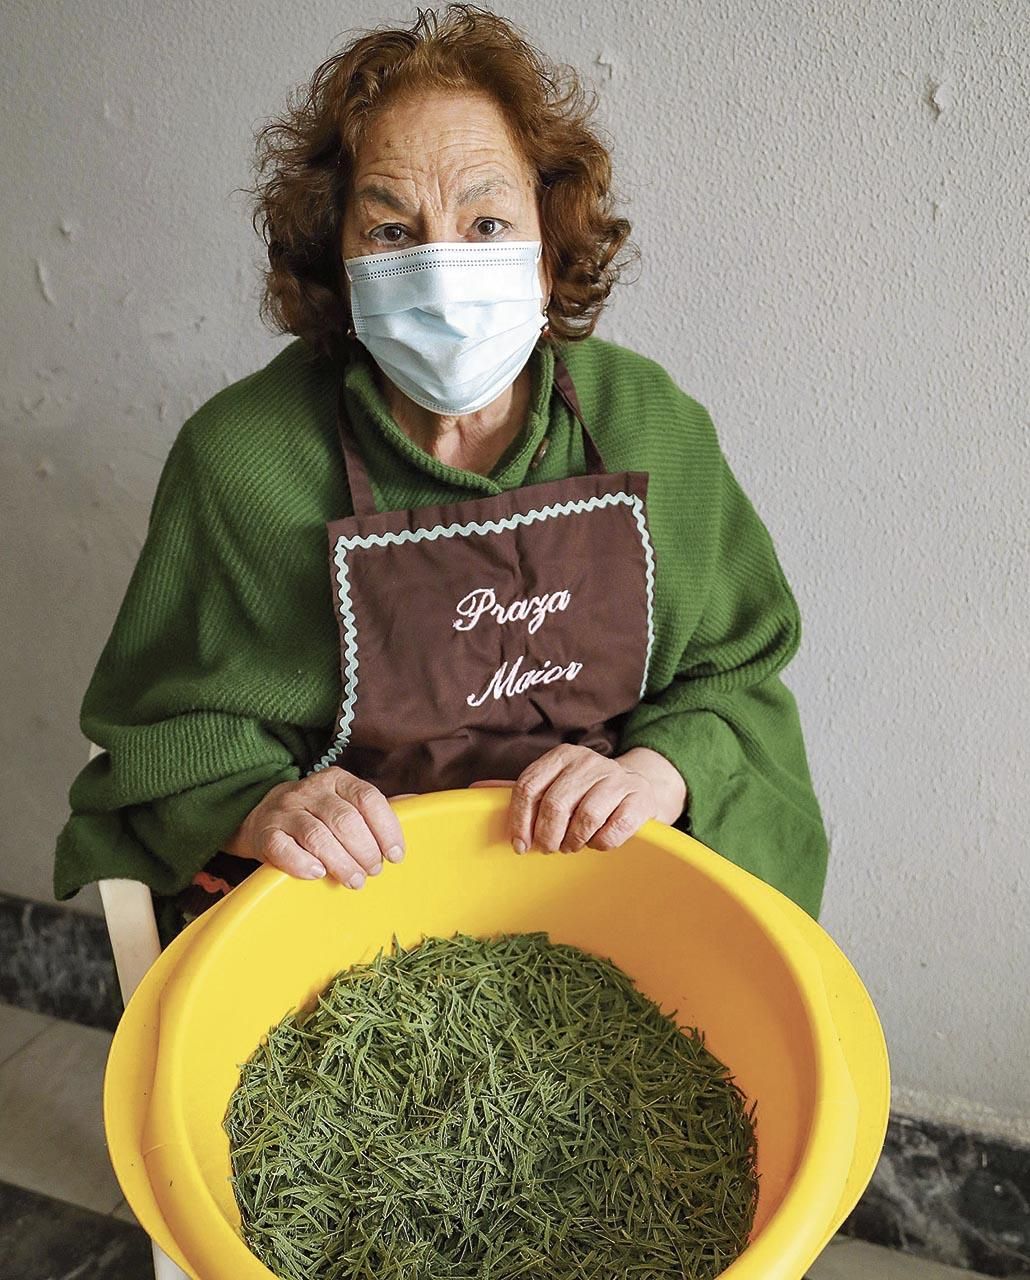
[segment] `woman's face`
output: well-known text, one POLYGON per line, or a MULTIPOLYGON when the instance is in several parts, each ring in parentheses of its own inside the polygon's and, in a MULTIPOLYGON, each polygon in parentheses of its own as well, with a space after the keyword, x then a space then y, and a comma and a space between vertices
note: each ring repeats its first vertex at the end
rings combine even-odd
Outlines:
MULTIPOLYGON (((476 93, 444 93, 439 91, 389 104, 379 113, 356 159, 353 184, 341 227, 342 255, 346 258, 406 248, 431 242, 469 242, 541 240, 534 175, 509 136, 502 111, 488 95, 476 93)), ((550 286, 542 254, 538 265, 543 297, 549 298, 550 286)))

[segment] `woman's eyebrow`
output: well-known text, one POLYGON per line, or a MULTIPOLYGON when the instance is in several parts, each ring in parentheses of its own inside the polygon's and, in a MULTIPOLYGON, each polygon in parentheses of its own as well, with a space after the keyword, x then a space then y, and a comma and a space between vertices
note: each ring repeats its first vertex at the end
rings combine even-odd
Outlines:
POLYGON ((474 184, 465 190, 459 197, 459 205, 467 205, 484 195, 499 189, 511 189, 511 184, 505 179, 501 177, 489 177, 474 184))
POLYGON ((388 188, 377 183, 368 183, 356 192, 357 198, 367 203, 380 203, 402 214, 414 212, 403 200, 388 188))
MULTIPOLYGON (((368 203, 377 202, 386 206, 398 213, 410 215, 417 212, 394 192, 381 184, 372 182, 364 185, 356 192, 356 197, 368 203)), ((511 184, 503 177, 490 177, 471 184, 458 198, 459 205, 464 206, 493 191, 502 189, 511 190, 511 184)))

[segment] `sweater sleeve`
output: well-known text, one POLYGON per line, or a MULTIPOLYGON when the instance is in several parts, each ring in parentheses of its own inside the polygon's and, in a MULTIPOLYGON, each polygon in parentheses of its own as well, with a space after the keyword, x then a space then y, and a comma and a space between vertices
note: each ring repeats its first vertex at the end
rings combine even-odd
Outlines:
POLYGON ((248 674, 241 634, 251 621, 241 586, 254 571, 233 532, 232 495, 204 459, 197 440, 202 423, 194 418, 180 430, 163 468, 151 507, 147 535, 111 632, 85 694, 79 720, 82 734, 103 749, 75 778, 69 792, 70 816, 57 839, 54 875, 55 896, 67 899, 90 881, 114 876, 138 879, 164 894, 184 887, 274 784, 299 778, 297 731, 262 715, 253 673, 248 674))
POLYGON ((819 911, 827 861, 827 840, 812 784, 795 699, 778 674, 795 654, 800 640, 800 616, 768 533, 719 450, 714 495, 716 527, 711 563, 705 576, 708 584, 697 626, 682 651, 674 675, 666 687, 649 694, 629 716, 621 734, 620 751, 643 745, 663 755, 678 769, 688 786, 687 810, 677 823, 701 842, 784 892, 815 917, 819 911))

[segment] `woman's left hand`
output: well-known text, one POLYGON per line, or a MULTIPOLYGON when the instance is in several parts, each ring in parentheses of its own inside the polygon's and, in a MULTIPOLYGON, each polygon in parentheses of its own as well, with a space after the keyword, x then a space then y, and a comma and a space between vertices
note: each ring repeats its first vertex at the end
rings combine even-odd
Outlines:
POLYGON ((686 800, 687 787, 677 769, 660 754, 644 747, 634 748, 614 760, 585 747, 564 744, 554 748, 527 767, 514 783, 486 779, 472 786, 511 785, 513 789, 509 813, 510 838, 517 853, 534 847, 543 851, 575 852, 586 846, 596 849, 612 849, 626 842, 651 817, 671 823, 680 815, 686 800))

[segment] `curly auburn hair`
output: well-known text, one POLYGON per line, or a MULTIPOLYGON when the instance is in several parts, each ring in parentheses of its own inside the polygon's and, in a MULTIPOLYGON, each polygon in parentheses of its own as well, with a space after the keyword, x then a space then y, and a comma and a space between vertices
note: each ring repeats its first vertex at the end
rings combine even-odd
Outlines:
POLYGON ((419 7, 413 28, 369 30, 319 66, 307 86, 288 101, 287 112, 265 124, 256 135, 255 185, 244 190, 256 199, 252 223, 267 245, 268 262, 259 314, 278 332, 296 334, 314 349, 335 359, 340 354, 351 317, 342 278, 340 228, 359 148, 376 114, 394 97, 431 90, 487 92, 502 108, 510 131, 536 177, 543 259, 553 285, 547 313, 550 339, 570 341, 589 337, 625 262, 618 260, 632 230, 627 220, 613 215, 611 156, 587 123, 598 103, 595 93, 586 94, 573 67, 552 63, 530 45, 508 21, 483 8, 467 4, 447 4, 445 17, 419 7))

